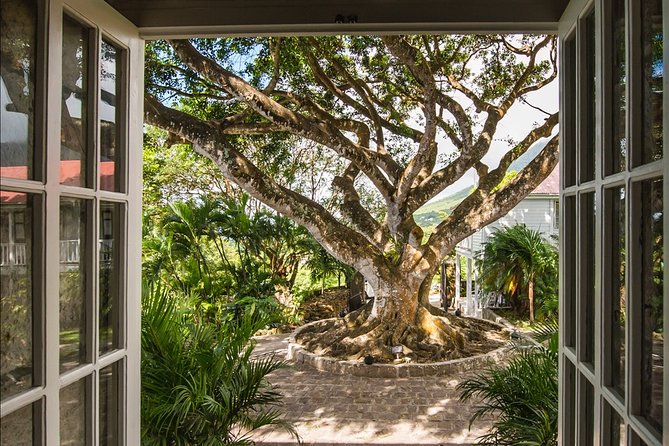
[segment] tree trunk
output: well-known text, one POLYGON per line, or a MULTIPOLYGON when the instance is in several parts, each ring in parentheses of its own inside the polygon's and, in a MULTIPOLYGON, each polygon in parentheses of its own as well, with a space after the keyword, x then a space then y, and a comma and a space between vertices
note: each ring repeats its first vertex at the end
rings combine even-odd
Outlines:
POLYGON ((528 286, 528 294, 529 304, 530 320, 532 322, 534 322, 534 285, 533 280, 530 280, 528 286))
POLYGON ((371 284, 375 292, 375 298, 372 304, 349 314, 344 318, 323 327, 321 331, 308 334, 299 340, 311 351, 318 351, 322 354, 337 357, 360 358, 371 354, 377 362, 391 362, 394 358, 391 348, 395 346, 402 346, 404 354, 417 359, 434 361, 459 358, 464 347, 464 337, 459 328, 446 313, 442 312, 437 317, 434 313, 442 311, 422 303, 429 292, 431 277, 420 282, 411 279, 386 281, 378 279, 371 284))
POLYGON ((349 312, 354 311, 360 309, 364 305, 365 301, 365 281, 364 277, 360 273, 356 273, 351 281, 351 284, 349 292, 349 296, 347 302, 347 311, 349 312))

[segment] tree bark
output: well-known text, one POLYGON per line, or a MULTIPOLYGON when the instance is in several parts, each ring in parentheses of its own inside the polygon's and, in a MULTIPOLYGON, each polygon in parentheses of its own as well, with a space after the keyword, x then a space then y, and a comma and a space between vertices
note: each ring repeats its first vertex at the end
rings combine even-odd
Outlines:
POLYGON ((534 281, 530 279, 528 286, 528 294, 529 306, 530 318, 530 322, 534 322, 534 281))

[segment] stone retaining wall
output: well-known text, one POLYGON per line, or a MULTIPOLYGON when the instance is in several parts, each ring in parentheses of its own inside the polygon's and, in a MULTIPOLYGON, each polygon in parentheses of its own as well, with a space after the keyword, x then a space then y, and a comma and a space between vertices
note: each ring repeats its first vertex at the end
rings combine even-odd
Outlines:
MULTIPOLYGON (((428 376, 447 376, 467 372, 479 370, 491 364, 504 360, 512 354, 508 346, 504 346, 485 354, 447 361, 431 363, 381 364, 366 365, 361 361, 342 361, 332 357, 320 356, 308 351, 296 341, 297 336, 307 327, 324 322, 316 321, 297 328, 290 336, 287 355, 287 359, 294 361, 298 368, 311 368, 336 374, 368 377, 391 378, 417 377, 428 376)), ((503 328, 500 324, 493 322, 503 328)))

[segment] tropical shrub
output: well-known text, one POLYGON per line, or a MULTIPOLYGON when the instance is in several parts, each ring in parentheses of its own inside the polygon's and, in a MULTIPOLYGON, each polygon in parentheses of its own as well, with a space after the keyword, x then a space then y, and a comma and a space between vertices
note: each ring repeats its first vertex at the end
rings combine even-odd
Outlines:
POLYGON ((296 316, 296 296, 293 289, 300 269, 304 267, 308 260, 318 255, 320 246, 306 230, 285 217, 262 209, 252 210, 254 204, 246 194, 233 198, 210 198, 204 195, 191 200, 168 203, 167 210, 160 212, 161 220, 155 221, 145 220, 143 253, 145 277, 158 277, 167 288, 195 297, 195 306, 206 309, 211 318, 231 308, 237 311, 253 305, 274 312, 269 319, 278 322, 291 322, 296 316))
POLYGON ((477 440, 479 445, 501 445, 549 446, 557 444, 558 410, 558 325, 554 319, 540 324, 535 331, 537 340, 542 341, 540 345, 522 349, 506 364, 493 366, 458 385, 461 401, 480 400, 470 420, 470 425, 488 415, 494 416, 491 430, 477 440))
POLYGON ((187 298, 147 284, 143 297, 141 342, 142 348, 142 409, 142 443, 148 445, 191 445, 254 444, 249 435, 261 426, 274 425, 285 429, 297 436, 293 428, 280 419, 281 394, 267 382, 267 375, 286 364, 270 356, 252 358, 254 343, 251 338, 258 329, 266 325, 266 321, 251 311, 234 320, 215 323, 206 318, 200 318, 190 308, 187 298))
POLYGON ((513 226, 496 230, 486 242, 477 254, 478 275, 483 291, 503 292, 518 312, 522 296, 528 296, 530 320, 534 321, 535 295, 545 315, 554 316, 557 310, 558 268, 558 251, 539 231, 530 229, 522 223, 513 226))

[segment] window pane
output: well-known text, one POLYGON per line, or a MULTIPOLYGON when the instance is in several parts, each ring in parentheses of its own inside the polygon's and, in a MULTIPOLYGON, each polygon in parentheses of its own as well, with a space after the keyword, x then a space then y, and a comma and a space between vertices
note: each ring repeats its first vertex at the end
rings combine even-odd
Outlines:
POLYGON ((581 393, 581 402, 580 406, 582 410, 582 414, 580 426, 581 431, 580 435, 581 441, 579 444, 584 446, 593 445, 594 441, 594 386, 582 375, 580 379, 581 393))
POLYGON ((0 446, 29 446, 33 445, 33 405, 28 405, 2 418, 1 422, 0 437, 0 446))
POLYGON ((119 347, 118 337, 119 323, 119 294, 121 285, 119 271, 119 239, 121 226, 120 221, 122 213, 120 204, 103 202, 100 206, 100 222, 99 233, 100 239, 99 244, 100 248, 99 259, 99 300, 100 304, 99 325, 99 346, 101 355, 119 347))
POLYGON ((565 74, 564 84, 565 86, 565 101, 566 107, 563 114, 565 119, 564 128, 564 139, 565 143, 563 159, 564 159, 564 181, 566 187, 576 185, 576 87, 575 83, 576 75, 576 40, 574 34, 566 39, 563 44, 564 52, 564 62, 563 67, 565 74))
POLYGON ((632 431, 631 435, 632 439, 631 444, 635 446, 648 446, 647 443, 642 440, 636 432, 632 431))
POLYGON ((63 83, 61 127, 61 183, 76 186, 86 186, 89 180, 86 178, 88 154, 88 61, 89 47, 89 30, 66 16, 63 19, 63 65, 62 69, 63 83))
POLYGON ((0 73, 0 121, 2 130, 0 138, 0 176, 9 178, 30 179, 34 177, 33 163, 34 159, 35 91, 37 30, 38 9, 36 0, 1 0, 0 5, 0 73))
POLYGON ((111 365, 100 370, 100 385, 99 389, 100 401, 99 409, 100 413, 99 427, 100 431, 100 446, 114 446, 118 444, 119 386, 118 362, 111 365))
POLYGON ((0 368, 1 395, 3 400, 30 388, 33 384, 33 294, 32 271, 33 252, 32 247, 32 226, 33 198, 30 194, 6 191, 0 191, 0 368), (22 237, 17 237, 16 228, 16 220, 21 221, 22 237))
POLYGON ((653 180, 642 183, 640 192, 641 208, 641 227, 639 241, 641 245, 641 285, 639 298, 632 303, 636 305, 641 305, 642 313, 642 329, 641 400, 642 408, 641 413, 658 431, 662 433, 663 362, 663 252, 662 248, 663 238, 663 205, 662 180, 653 180))
POLYGON ((612 131, 611 146, 608 151, 610 158, 606 163, 607 167, 607 175, 625 170, 626 166, 627 147, 626 128, 626 92, 627 82, 626 59, 625 6, 625 0, 612 0, 611 5, 612 33, 611 38, 611 69, 613 94, 611 95, 612 103, 611 119, 612 131))
POLYGON ((565 345, 571 347, 576 347, 576 263, 577 258, 576 225, 576 199, 573 195, 564 198, 565 207, 564 212, 565 223, 564 234, 565 240, 564 242, 565 252, 560 254, 565 256, 564 303, 565 314, 564 321, 565 325, 564 332, 565 345))
POLYGON ((123 147, 121 143, 120 130, 118 123, 122 122, 121 112, 122 108, 121 103, 122 95, 121 83, 123 79, 122 72, 122 51, 103 39, 99 56, 101 61, 99 114, 100 118, 100 164, 99 168, 100 182, 100 189, 114 191, 121 191, 121 175, 123 152, 123 147))
POLYGON ((86 446, 87 429, 86 416, 88 401, 86 393, 86 379, 82 379, 60 390, 60 446, 86 446))
POLYGON ((86 328, 87 284, 85 254, 86 253, 87 215, 86 201, 81 199, 61 198, 60 217, 60 354, 61 372, 71 369, 84 362, 86 355, 86 328))
POLYGON ((574 443, 576 432, 576 425, 575 421, 576 413, 576 377, 575 366, 570 360, 565 358, 564 382, 565 390, 565 400, 564 405, 565 409, 560 415, 564 417, 563 425, 564 429, 563 434, 563 439, 562 443, 566 445, 574 443))
POLYGON ((595 15, 593 10, 583 21, 582 47, 584 52, 585 69, 582 73, 581 85, 583 89, 581 115, 583 116, 581 136, 582 136, 580 150, 580 178, 581 182, 585 182, 593 180, 595 176, 595 112, 596 108, 595 45, 596 40, 595 33, 595 15))
POLYGON ((607 218, 604 228, 607 240, 605 244, 611 253, 604 256, 606 267, 603 278, 609 282, 606 286, 608 292, 607 303, 611 310, 610 331, 610 349, 611 380, 610 384, 624 397, 625 383, 625 336, 626 314, 625 273, 625 244, 626 234, 625 211, 625 188, 617 187, 606 191, 607 209, 607 218))
POLYGON ((580 239, 580 290, 579 303, 581 311, 580 321, 581 325, 581 333, 579 359, 584 362, 594 363, 594 330, 595 322, 594 317, 595 295, 596 291, 594 278, 595 274, 595 206, 594 193, 581 194, 580 239))
POLYGON ((610 444, 614 445, 627 446, 626 435, 626 427, 624 421, 620 415, 613 409, 608 405, 607 409, 610 413, 609 424, 610 422, 609 428, 610 444))
POLYGON ((642 153, 636 157, 635 165, 643 164, 662 158, 663 144, 662 133, 663 129, 662 122, 663 109, 662 105, 663 87, 663 63, 662 0, 641 0, 642 26, 641 35, 643 54, 641 72, 642 84, 642 106, 641 110, 642 116, 642 153))

